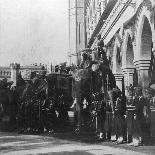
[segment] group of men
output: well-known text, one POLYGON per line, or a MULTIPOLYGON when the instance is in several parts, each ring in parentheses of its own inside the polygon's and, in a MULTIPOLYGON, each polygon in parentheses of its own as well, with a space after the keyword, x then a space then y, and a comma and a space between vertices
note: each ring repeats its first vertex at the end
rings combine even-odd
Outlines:
POLYGON ((59 124, 63 124, 66 121, 67 117, 65 106, 65 97, 63 92, 61 91, 52 94, 48 94, 48 83, 46 80, 45 71, 37 76, 36 72, 32 74, 31 79, 32 80, 28 81, 24 89, 19 102, 17 119, 19 132, 26 133, 24 132, 36 133, 40 133, 45 132, 52 133, 55 131, 59 124))
POLYGON ((113 91, 114 91, 113 96, 113 100, 105 99, 104 94, 100 93, 98 93, 94 94, 94 98, 92 104, 93 108, 91 108, 91 110, 93 118, 95 117, 96 130, 98 134, 97 137, 99 141, 104 141, 106 140, 111 141, 115 141, 116 144, 129 143, 128 145, 131 145, 138 146, 144 143, 146 137, 151 136, 150 128, 151 124, 151 120, 150 113, 151 115, 150 106, 150 93, 149 89, 143 89, 139 87, 134 88, 131 86, 129 91, 133 93, 127 98, 123 94, 118 88, 114 88, 113 91))

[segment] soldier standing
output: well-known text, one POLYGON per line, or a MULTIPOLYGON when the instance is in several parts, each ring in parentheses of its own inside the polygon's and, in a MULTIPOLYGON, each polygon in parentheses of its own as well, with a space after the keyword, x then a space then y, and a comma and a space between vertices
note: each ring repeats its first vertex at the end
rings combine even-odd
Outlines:
POLYGON ((134 120, 134 128, 133 139, 133 143, 130 145, 138 146, 142 144, 143 133, 142 129, 145 121, 144 113, 143 112, 144 108, 146 105, 146 101, 144 97, 143 98, 142 89, 141 87, 136 87, 135 90, 134 105, 135 105, 134 120))
POLYGON ((126 103, 124 98, 126 98, 122 95, 121 91, 118 95, 118 97, 116 101, 115 112, 114 111, 115 117, 115 129, 116 135, 118 138, 116 142, 116 144, 120 144, 123 143, 124 138, 125 126, 125 115, 124 117, 126 110, 126 103))

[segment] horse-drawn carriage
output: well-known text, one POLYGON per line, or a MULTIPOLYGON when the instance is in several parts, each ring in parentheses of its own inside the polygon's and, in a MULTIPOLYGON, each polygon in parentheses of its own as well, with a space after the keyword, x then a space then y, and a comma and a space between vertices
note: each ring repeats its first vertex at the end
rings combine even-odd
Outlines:
POLYGON ((59 93, 64 93, 65 95, 72 96, 72 76, 68 74, 61 74, 57 73, 53 73, 48 75, 47 75, 46 79, 48 83, 48 95, 51 96, 55 95, 57 93, 60 95, 59 93))

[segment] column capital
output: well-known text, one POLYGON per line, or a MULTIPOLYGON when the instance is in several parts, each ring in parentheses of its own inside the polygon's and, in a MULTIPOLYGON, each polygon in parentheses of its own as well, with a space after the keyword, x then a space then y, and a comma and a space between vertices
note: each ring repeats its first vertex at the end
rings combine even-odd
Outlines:
POLYGON ((135 61, 134 62, 135 67, 136 65, 137 70, 149 70, 151 60, 137 60, 135 61))

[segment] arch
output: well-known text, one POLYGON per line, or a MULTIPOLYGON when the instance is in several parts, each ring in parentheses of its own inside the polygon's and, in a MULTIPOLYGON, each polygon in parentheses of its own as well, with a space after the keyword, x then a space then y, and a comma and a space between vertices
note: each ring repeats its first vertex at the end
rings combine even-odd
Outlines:
POLYGON ((152 44, 152 33, 149 21, 148 20, 146 17, 144 17, 143 28, 142 27, 141 40, 140 55, 141 57, 145 57, 149 59, 151 59, 152 44))
POLYGON ((134 56, 135 58, 134 53, 135 55, 134 49, 134 45, 133 38, 134 38, 133 34, 130 29, 127 29, 125 32, 123 44, 122 46, 123 56, 122 61, 123 59, 122 63, 122 67, 123 69, 126 68, 135 68, 134 63, 133 64, 134 60, 134 56))
POLYGON ((130 35, 128 35, 127 45, 126 56, 126 62, 127 68, 134 68, 134 62, 133 64, 134 57, 134 53, 133 48, 132 39, 130 35))
POLYGON ((155 47, 155 33, 154 24, 154 20, 155 19, 151 20, 151 13, 152 5, 151 1, 148 0, 148 3, 143 2, 141 6, 138 10, 136 26, 136 37, 135 60, 135 64, 137 69, 138 67, 138 85, 144 87, 149 85, 151 81, 151 76, 150 72, 152 72, 150 67, 151 67, 150 63, 152 58, 151 59, 152 51, 152 44, 153 42, 153 47, 155 47))
POLYGON ((149 41, 151 36, 151 39, 154 43, 154 48, 155 46, 155 33, 154 26, 154 22, 155 21, 151 22, 150 17, 151 17, 151 13, 150 10, 148 10, 147 6, 143 6, 141 10, 140 14, 137 21, 139 22, 137 22, 136 33, 136 46, 135 61, 142 60, 151 60, 151 52, 149 53, 145 52, 150 49, 145 49, 145 51, 141 49, 143 48, 142 45, 144 43, 144 37, 145 39, 144 35, 149 36, 149 41), (149 29, 149 33, 145 32, 148 31, 145 29, 149 29), (151 30, 151 34, 150 32, 151 30), (143 39, 141 39, 142 37, 143 39))
POLYGON ((121 71, 122 65, 122 58, 121 45, 119 40, 118 39, 117 37, 115 40, 115 42, 113 50, 113 56, 112 61, 113 59, 112 64, 113 62, 112 67, 112 72, 115 74, 122 74, 122 69, 121 71))

